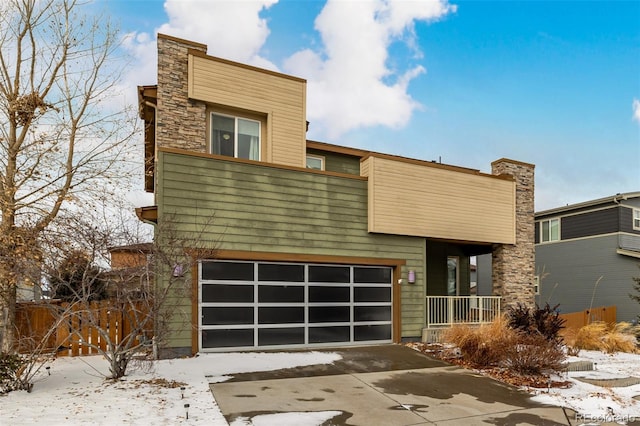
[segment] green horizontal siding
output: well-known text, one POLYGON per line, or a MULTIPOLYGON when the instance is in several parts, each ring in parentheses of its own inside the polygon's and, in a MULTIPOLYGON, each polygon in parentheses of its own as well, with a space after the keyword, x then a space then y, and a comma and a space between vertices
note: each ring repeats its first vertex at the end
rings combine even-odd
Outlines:
POLYGON ((321 156, 325 158, 325 170, 328 171, 350 174, 360 176, 360 158, 358 157, 319 150, 308 149, 306 154, 321 156))
MULTIPOLYGON (((171 153, 159 152, 157 197, 159 221, 171 217, 179 233, 201 232, 201 227, 206 226, 201 238, 210 248, 281 253, 404 259, 407 263, 404 273, 406 283, 406 270, 414 269, 420 281, 413 285, 404 284, 401 291, 402 337, 420 336, 424 321, 424 238, 368 233, 367 228, 367 181, 360 179, 321 175, 314 173, 171 153)), ((179 304, 182 309, 190 309, 188 303, 179 304)))

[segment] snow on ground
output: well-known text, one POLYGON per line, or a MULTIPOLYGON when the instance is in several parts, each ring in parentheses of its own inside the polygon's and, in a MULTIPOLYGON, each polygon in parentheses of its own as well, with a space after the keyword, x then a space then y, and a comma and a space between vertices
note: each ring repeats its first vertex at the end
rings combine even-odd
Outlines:
POLYGON ((567 379, 571 382, 572 386, 566 389, 551 388, 550 390, 532 391, 537 394, 533 399, 538 402, 571 408, 579 414, 583 414, 596 420, 617 421, 623 423, 633 419, 640 420, 640 400, 634 398, 640 398, 640 384, 628 386, 615 386, 617 379, 624 379, 632 377, 640 379, 640 354, 618 353, 611 355, 595 351, 587 351, 581 350, 578 357, 568 357, 566 361, 591 361, 594 365, 594 371, 567 372, 567 379), (583 382, 579 378, 597 380, 604 384, 608 382, 613 386, 599 386, 583 382))
MULTIPOLYGON (((112 382, 103 379, 108 371, 108 364, 99 356, 60 358, 50 363, 50 376, 44 368, 36 381, 32 392, 16 391, 0 397, 0 425, 56 425, 60 424, 127 425, 228 425, 214 401, 208 383, 225 381, 231 375, 243 372, 262 371, 316 364, 331 363, 341 358, 337 353, 300 352, 296 353, 234 353, 204 354, 194 358, 157 361, 151 370, 133 370, 122 381, 112 382), (187 417, 184 404, 189 404, 187 417)), ((640 384, 626 387, 601 387, 578 381, 577 377, 600 379, 640 377, 640 355, 622 354, 608 355, 591 351, 582 351, 579 357, 571 357, 569 361, 590 360, 597 364, 596 370, 589 372, 571 372, 567 375, 573 386, 567 389, 533 390, 534 400, 544 403, 568 407, 591 416, 607 416, 609 406, 618 420, 633 417, 640 420, 640 402, 632 398, 640 394, 640 384)), ((254 417, 252 425, 313 426, 335 416, 335 412, 320 413, 284 413, 254 417)), ((249 425, 248 420, 237 419, 232 426, 249 425)))
MULTIPOLYGON (((338 360, 340 356, 334 353, 301 352, 297 353, 235 353, 205 354, 193 358, 156 361, 151 371, 133 370, 121 381, 113 382, 103 379, 108 373, 108 363, 100 356, 91 356, 68 358, 59 358, 50 363, 49 376, 44 368, 35 382, 32 392, 16 391, 0 397, 0 425, 49 425, 72 424, 113 425, 227 425, 210 392, 209 383, 225 381, 231 374, 254 371, 266 371, 299 366, 328 363, 338 360), (185 404, 189 404, 187 420, 185 404)), ((318 425, 336 413, 316 413, 317 418, 300 419, 304 414, 289 413, 281 418, 278 425, 318 425)))

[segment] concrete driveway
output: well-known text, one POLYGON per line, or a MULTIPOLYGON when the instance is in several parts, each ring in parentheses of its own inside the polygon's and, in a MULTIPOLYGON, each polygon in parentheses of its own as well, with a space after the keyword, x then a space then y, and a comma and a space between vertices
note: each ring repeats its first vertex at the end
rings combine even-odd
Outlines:
POLYGON ((336 411, 340 413, 323 425, 506 425, 562 425, 575 424, 573 411, 542 405, 531 401, 528 394, 494 380, 432 358, 401 345, 376 346, 315 350, 339 353, 343 359, 334 363, 293 368, 266 372, 238 374, 227 382, 211 384, 211 389, 222 412, 229 423, 240 417, 251 419, 259 415, 292 412, 317 412, 336 411))

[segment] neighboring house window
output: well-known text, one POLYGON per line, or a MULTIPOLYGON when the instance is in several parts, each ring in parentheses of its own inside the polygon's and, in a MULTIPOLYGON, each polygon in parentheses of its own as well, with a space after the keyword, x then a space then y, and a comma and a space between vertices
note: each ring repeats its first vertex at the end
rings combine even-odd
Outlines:
POLYGON ((237 117, 221 115, 211 113, 211 152, 215 154, 253 160, 260 160, 260 122, 253 120, 237 117))
POLYGON ((535 295, 539 295, 540 293, 540 276, 538 275, 537 274, 534 278, 534 293, 535 295))
POLYGON ((640 209, 634 209, 633 212, 633 229, 636 230, 640 230, 640 209))
POLYGON ((306 167, 310 169, 320 170, 324 170, 324 157, 320 156, 312 155, 307 155, 306 158, 306 167))
POLYGON ((541 221, 541 227, 540 225, 541 233, 541 241, 543 242, 558 241, 560 238, 560 219, 550 219, 541 221))

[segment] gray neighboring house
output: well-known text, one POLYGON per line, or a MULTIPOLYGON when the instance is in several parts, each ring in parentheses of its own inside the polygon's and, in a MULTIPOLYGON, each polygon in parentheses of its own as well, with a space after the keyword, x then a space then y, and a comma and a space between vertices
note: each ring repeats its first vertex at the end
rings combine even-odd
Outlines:
POLYGON ((548 302, 552 306, 558 304, 561 312, 576 312, 594 307, 617 305, 617 321, 635 321, 640 313, 640 305, 629 297, 633 290, 633 278, 640 275, 640 192, 631 192, 556 208, 535 213, 535 253, 536 275, 539 282, 536 301, 541 306, 548 302))
MULTIPOLYGON (((640 192, 630 192, 542 211, 535 213, 535 258, 537 286, 535 300, 540 307, 548 303, 552 306, 559 305, 560 312, 565 313, 582 311, 594 307, 615 305, 617 309, 617 321, 637 322, 640 311, 640 305, 628 296, 634 292, 632 278, 640 276, 640 192)), ((492 286, 491 255, 477 256, 477 295, 490 294, 492 286)))

